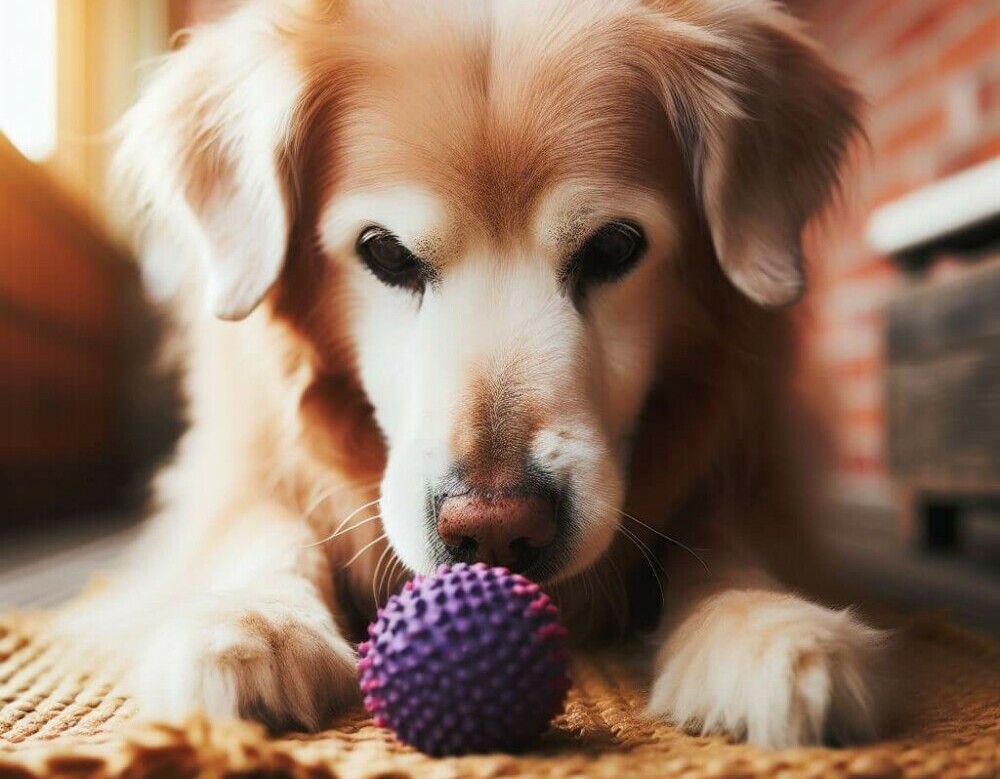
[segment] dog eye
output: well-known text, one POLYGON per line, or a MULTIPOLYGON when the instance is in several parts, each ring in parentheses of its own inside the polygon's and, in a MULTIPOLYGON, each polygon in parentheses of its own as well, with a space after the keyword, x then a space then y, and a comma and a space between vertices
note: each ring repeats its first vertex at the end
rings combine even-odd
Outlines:
POLYGON ((384 283, 395 286, 418 288, 423 284, 423 263, 411 252, 391 233, 383 228, 371 227, 362 232, 357 241, 357 252, 370 270, 384 283))
POLYGON ((613 281, 625 275, 635 264, 646 247, 646 240, 643 232, 638 225, 627 221, 617 221, 608 223, 595 232, 575 254, 570 264, 569 274, 584 280, 599 282, 613 281))

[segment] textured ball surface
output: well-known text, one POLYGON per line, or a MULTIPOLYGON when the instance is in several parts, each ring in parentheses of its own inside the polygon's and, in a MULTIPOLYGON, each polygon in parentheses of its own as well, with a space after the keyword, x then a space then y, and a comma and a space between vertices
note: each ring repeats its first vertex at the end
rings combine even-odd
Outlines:
POLYGON ((553 717, 562 711, 568 687, 566 630, 557 622, 557 609, 537 585, 504 568, 461 564, 441 567, 433 577, 417 577, 387 603, 369 629, 369 640, 359 645, 359 668, 366 707, 378 725, 392 729, 401 740, 433 756, 519 750, 544 731, 553 717))

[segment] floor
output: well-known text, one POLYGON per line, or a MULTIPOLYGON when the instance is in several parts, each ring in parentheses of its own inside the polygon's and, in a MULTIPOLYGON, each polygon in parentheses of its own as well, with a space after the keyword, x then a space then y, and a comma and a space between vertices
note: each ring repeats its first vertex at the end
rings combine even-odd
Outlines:
POLYGON ((993 516, 981 522, 969 523, 964 544, 949 552, 920 551, 900 536, 896 518, 889 510, 845 505, 832 512, 828 522, 824 539, 846 588, 852 593, 902 612, 939 612, 966 626, 1000 636, 1000 527, 993 516))
POLYGON ((135 517, 121 513, 80 517, 75 521, 24 528, 17 534, 6 534, 0 549, 0 610, 50 608, 68 600, 80 592, 95 573, 110 570, 137 532, 135 517))

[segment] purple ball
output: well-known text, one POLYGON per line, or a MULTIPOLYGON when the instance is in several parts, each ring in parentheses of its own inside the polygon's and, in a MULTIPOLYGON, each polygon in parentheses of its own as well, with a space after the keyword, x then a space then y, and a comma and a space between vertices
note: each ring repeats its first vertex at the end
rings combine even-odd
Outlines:
POLYGON ((566 631, 557 621, 558 610, 538 585, 501 567, 459 564, 440 567, 434 576, 409 581, 401 593, 392 597, 369 628, 369 640, 359 645, 359 669, 366 707, 377 725, 390 728, 400 740, 434 756, 518 750, 545 731, 552 718, 562 711, 568 689, 566 631))

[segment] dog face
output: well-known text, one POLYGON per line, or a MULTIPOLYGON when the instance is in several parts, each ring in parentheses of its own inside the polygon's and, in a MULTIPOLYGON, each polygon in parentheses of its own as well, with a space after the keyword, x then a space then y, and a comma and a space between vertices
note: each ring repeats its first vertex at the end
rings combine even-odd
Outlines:
POLYGON ((781 305, 801 291, 797 241, 804 221, 826 196, 850 128, 852 97, 779 13, 766 3, 560 1, 549 3, 347 3, 321 9, 305 2, 285 13, 254 5, 196 37, 130 118, 123 160, 162 244, 171 222, 187 224, 212 310, 224 318, 242 318, 298 258, 287 247, 297 225, 314 237, 319 272, 308 308, 337 307, 316 346, 347 340, 355 372, 388 447, 381 489, 382 522, 398 556, 415 571, 443 562, 476 558, 502 562, 538 578, 562 578, 590 566, 612 542, 626 489, 631 443, 646 399, 662 371, 672 334, 686 325, 670 301, 684 295, 684 267, 717 259, 734 285, 760 304, 781 305), (700 232, 708 235, 716 258, 685 256, 700 232), (139 149, 164 132, 158 162, 139 149))
POLYGON ((485 557, 544 576, 585 568, 611 541, 622 497, 630 434, 654 375, 655 357, 667 317, 660 304, 676 240, 675 202, 682 169, 661 106, 629 76, 622 60, 595 67, 600 52, 610 53, 611 40, 577 50, 580 32, 598 18, 545 12, 460 16, 443 7, 437 15, 358 21, 368 36, 380 40, 376 63, 360 70, 357 105, 348 110, 338 142, 342 178, 319 218, 324 253, 340 266, 352 300, 350 326, 362 382, 388 444, 388 462, 382 485, 382 520, 399 557, 418 571, 443 561, 485 557), (547 40, 559 23, 573 25, 563 41, 547 40), (456 42, 450 51, 442 51, 441 40, 456 42), (423 24, 434 34, 412 35, 423 24), (479 40, 488 25, 492 43, 479 40))

